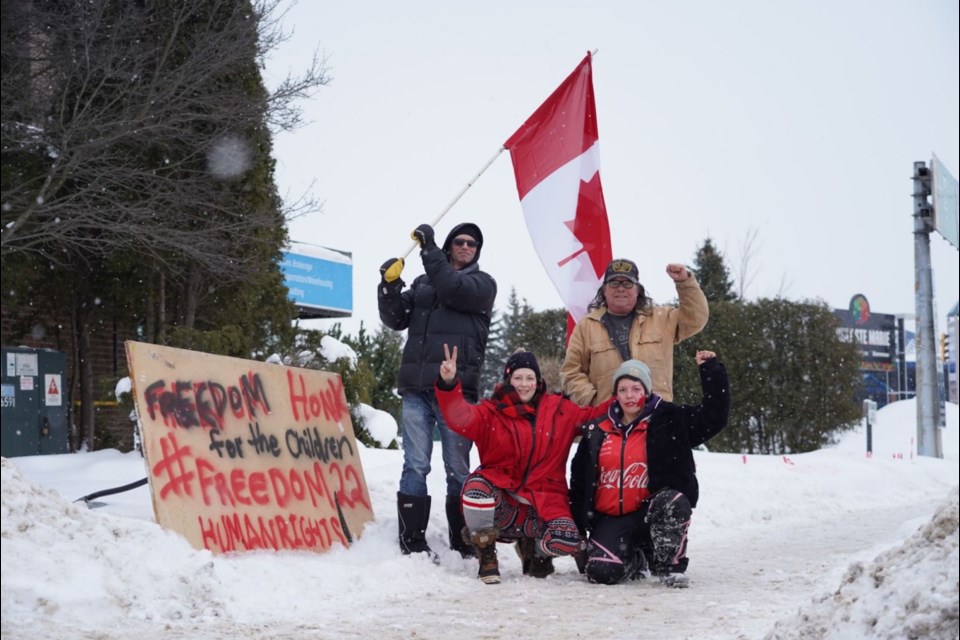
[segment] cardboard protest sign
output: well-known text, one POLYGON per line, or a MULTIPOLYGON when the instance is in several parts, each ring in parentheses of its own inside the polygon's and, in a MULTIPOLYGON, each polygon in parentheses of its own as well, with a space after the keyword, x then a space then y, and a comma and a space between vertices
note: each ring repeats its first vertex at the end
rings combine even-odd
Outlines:
POLYGON ((363 525, 374 518, 341 379, 334 374, 128 341, 126 347, 156 519, 160 525, 181 533, 195 546, 217 553, 258 549, 290 549, 324 551, 337 543, 347 546, 362 533, 363 525))

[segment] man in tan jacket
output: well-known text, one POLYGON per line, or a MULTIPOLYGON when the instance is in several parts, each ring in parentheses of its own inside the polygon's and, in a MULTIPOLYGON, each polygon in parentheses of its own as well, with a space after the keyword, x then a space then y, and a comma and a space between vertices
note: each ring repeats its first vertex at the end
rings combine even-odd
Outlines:
POLYGON ((601 287, 589 307, 590 312, 578 322, 572 334, 561 370, 563 391, 580 405, 597 405, 612 396, 612 374, 624 361, 632 359, 641 360, 649 366, 652 379, 652 392, 672 402, 673 350, 675 344, 698 333, 706 326, 709 315, 708 303, 695 277, 681 264, 667 264, 666 273, 675 282, 680 307, 654 306, 639 281, 638 267, 632 260, 614 259, 607 267, 601 287))

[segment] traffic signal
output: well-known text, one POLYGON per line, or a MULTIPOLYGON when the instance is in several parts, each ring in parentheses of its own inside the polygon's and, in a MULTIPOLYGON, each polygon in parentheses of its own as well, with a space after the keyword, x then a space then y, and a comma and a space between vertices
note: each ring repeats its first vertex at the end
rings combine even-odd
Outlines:
POLYGON ((942 333, 940 337, 940 358, 942 362, 946 362, 949 346, 948 334, 942 333))
POLYGON ((914 179, 918 181, 919 195, 926 196, 932 195, 932 178, 930 169, 925 166, 923 162, 915 163, 915 172, 914 179))
POLYGON ((914 201, 914 215, 926 220, 932 216, 933 210, 932 205, 928 199, 932 194, 932 178, 930 169, 926 166, 924 162, 914 162, 914 173, 913 177, 914 185, 913 195, 914 201))

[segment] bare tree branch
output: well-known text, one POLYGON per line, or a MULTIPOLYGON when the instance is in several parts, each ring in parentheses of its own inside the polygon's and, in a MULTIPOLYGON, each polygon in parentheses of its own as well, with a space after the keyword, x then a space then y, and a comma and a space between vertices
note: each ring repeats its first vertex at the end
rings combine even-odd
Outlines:
POLYGON ((38 1, 4 9, 2 148, 3 178, 0 241, 3 257, 28 252, 60 264, 72 256, 94 261, 119 251, 133 251, 161 265, 195 261, 205 273, 237 278, 256 265, 245 255, 237 255, 238 237, 253 240, 285 224, 285 217, 316 207, 316 202, 306 197, 285 212, 278 198, 251 210, 242 198, 248 171, 258 157, 270 154, 269 133, 263 127, 284 131, 300 124, 302 114, 295 103, 328 82, 324 61, 316 57, 303 75, 286 79, 272 94, 262 89, 257 63, 284 38, 273 15, 278 2, 269 0, 250 6, 231 0, 194 0, 117 3, 106 0, 50 2, 38 1))
POLYGON ((746 294, 747 290, 756 277, 756 269, 751 266, 758 249, 755 245, 759 231, 755 228, 749 228, 740 246, 736 280, 738 284, 738 298, 741 300, 746 300, 746 294))

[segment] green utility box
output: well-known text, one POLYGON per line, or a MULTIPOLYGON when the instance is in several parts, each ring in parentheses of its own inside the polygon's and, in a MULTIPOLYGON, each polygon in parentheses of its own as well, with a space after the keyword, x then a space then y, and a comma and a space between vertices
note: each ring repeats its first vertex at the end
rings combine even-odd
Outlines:
POLYGON ((68 449, 67 411, 68 405, 64 386, 66 378, 65 371, 66 357, 63 352, 46 349, 2 347, 2 377, 0 381, 2 388, 2 445, 0 451, 4 457, 67 453, 68 449))

